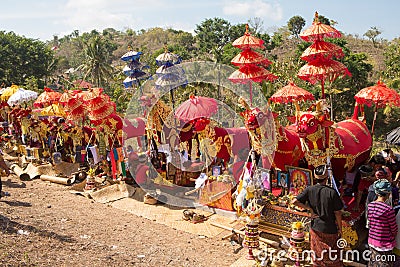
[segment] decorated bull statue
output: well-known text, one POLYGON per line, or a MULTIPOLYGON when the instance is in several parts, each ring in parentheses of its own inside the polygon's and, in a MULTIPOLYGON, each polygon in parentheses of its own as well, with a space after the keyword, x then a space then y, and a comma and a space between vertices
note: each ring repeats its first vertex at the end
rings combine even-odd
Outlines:
POLYGON ((251 108, 241 98, 239 103, 247 109, 240 114, 244 119, 245 125, 249 133, 252 147, 261 156, 264 168, 270 168, 272 167, 284 170, 286 165, 295 166, 299 166, 299 160, 304 157, 299 137, 294 126, 283 127, 279 123, 272 111, 268 109, 264 110, 264 111, 258 108, 249 109, 251 108))
POLYGON ((336 180, 343 180, 346 171, 352 171, 366 162, 369 158, 372 145, 372 137, 366 125, 361 121, 356 118, 349 119, 335 123, 329 119, 326 105, 323 99, 315 104, 315 112, 308 111, 300 113, 297 126, 297 131, 301 140, 306 159, 309 165, 315 167, 319 165, 327 163, 328 157, 331 161, 333 174, 336 180))

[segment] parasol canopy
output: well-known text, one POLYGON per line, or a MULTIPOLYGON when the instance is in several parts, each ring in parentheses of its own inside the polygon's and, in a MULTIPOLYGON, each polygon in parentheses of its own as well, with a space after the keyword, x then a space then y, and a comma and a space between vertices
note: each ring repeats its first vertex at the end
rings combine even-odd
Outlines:
POLYGON ((41 107, 48 106, 54 103, 57 103, 59 100, 62 94, 58 92, 56 92, 51 89, 45 86, 43 94, 42 92, 35 101, 34 104, 35 107, 41 107))
POLYGON ((181 104, 175 111, 175 117, 183 121, 188 122, 200 118, 208 118, 214 114, 218 111, 218 102, 213 98, 204 97, 200 96, 195 96, 191 95, 189 99, 181 104))
POLYGON ((142 54, 142 52, 139 52, 131 50, 131 51, 126 52, 122 57, 121 55, 121 60, 125 61, 138 60, 142 54))
POLYGON ((163 53, 156 57, 156 64, 159 66, 164 66, 162 65, 171 66, 177 64, 178 64, 182 61, 181 60, 180 56, 177 55, 170 52, 167 52, 167 49, 166 52, 163 53))
POLYGON ((237 70, 232 73, 228 78, 231 81, 235 83, 243 83, 243 84, 247 83, 251 81, 256 82, 261 82, 264 80, 268 80, 272 81, 276 79, 278 77, 273 74, 264 68, 256 65, 254 64, 246 64, 241 67, 237 70))
POLYGON ((47 107, 42 109, 40 113, 44 116, 51 116, 66 117, 66 113, 62 106, 59 104, 51 104, 51 105, 47 107))
POLYGON ((365 104, 368 106, 376 105, 377 108, 381 108, 389 104, 400 106, 400 96, 397 91, 386 86, 386 84, 379 80, 376 85, 371 86, 360 90, 354 97, 358 104, 365 104))
POLYGON ((331 59, 331 58, 335 57, 336 58, 342 58, 344 55, 342 48, 332 43, 326 42, 321 40, 317 40, 302 53, 301 58, 302 59, 308 62, 322 57, 331 59))
POLYGON ((3 101, 7 101, 12 95, 18 91, 19 87, 17 85, 13 84, 13 85, 4 89, 1 95, 1 100, 3 101))
POLYGON ((13 106, 11 105, 16 105, 36 99, 38 97, 38 93, 30 90, 26 90, 22 88, 20 88, 7 100, 8 105, 13 106))
POLYGON ((311 26, 298 35, 304 40, 308 42, 314 41, 317 40, 321 40, 326 37, 333 38, 337 38, 341 37, 341 33, 339 31, 332 27, 323 23, 319 22, 318 16, 318 12, 315 12, 314 20, 311 26))
POLYGON ((314 95, 306 90, 300 87, 299 87, 292 82, 290 81, 288 85, 285 86, 273 94, 270 98, 271 101, 278 103, 287 103, 297 101, 315 100, 314 99, 314 95))
POLYGON ((310 82, 311 84, 315 84, 318 81, 324 82, 327 78, 331 83, 332 82, 341 76, 347 76, 345 75, 352 76, 345 65, 337 61, 330 59, 323 58, 319 58, 308 63, 301 67, 298 73, 298 77, 303 80, 310 82))
POLYGON ((231 60, 231 63, 236 66, 240 66, 246 64, 253 64, 251 63, 257 64, 261 64, 267 66, 271 64, 271 62, 261 54, 254 51, 249 48, 247 48, 237 55, 231 60))
POLYGON ((258 38, 251 35, 249 31, 249 27, 247 23, 246 25, 246 30, 244 35, 235 40, 232 44, 233 46, 243 50, 245 49, 252 48, 264 48, 263 43, 265 42, 264 41, 258 38))

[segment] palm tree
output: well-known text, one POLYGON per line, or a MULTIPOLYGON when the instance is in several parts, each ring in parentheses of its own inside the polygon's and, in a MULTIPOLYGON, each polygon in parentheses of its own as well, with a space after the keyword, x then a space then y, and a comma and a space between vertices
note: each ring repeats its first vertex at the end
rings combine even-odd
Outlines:
POLYGON ((85 52, 85 62, 78 67, 78 70, 80 70, 84 73, 83 78, 85 80, 89 80, 91 83, 103 88, 109 81, 111 81, 114 70, 112 66, 109 62, 109 52, 106 47, 105 43, 100 36, 96 36, 84 42, 85 52))

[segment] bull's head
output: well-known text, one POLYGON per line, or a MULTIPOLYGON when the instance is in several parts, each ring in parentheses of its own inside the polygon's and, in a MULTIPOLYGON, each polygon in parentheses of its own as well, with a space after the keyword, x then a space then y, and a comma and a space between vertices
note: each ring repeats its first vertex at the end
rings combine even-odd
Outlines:
POLYGON ((326 117, 325 115, 318 116, 311 112, 307 112, 302 114, 299 118, 297 126, 297 131, 299 135, 300 138, 306 138, 306 137, 315 133, 319 130, 320 126, 324 127, 328 127, 334 124, 333 123, 333 122, 327 118, 326 117))
POLYGON ((254 108, 254 109, 245 111, 240 113, 241 116, 244 117, 245 121, 245 125, 247 129, 252 130, 254 130, 258 128, 265 123, 267 118, 265 113, 258 108, 254 108))

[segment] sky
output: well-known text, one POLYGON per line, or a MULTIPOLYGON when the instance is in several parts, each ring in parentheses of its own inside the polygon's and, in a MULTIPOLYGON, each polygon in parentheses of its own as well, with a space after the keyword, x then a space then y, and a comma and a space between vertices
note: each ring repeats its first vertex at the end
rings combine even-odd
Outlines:
POLYGON ((311 25, 315 11, 324 16, 337 22, 335 28, 347 34, 357 35, 362 38, 364 33, 372 27, 376 27, 383 32, 378 38, 391 40, 400 36, 400 26, 399 4, 398 0, 301 0, 198 0, 194 1, 190 0, 28 0, 1 0, 0 31, 12 31, 17 34, 29 38, 45 41, 52 40, 54 35, 60 37, 70 34, 76 29, 81 33, 96 30, 101 31, 106 28, 113 28, 120 31, 124 31, 128 29, 139 30, 157 27, 188 31, 194 34, 194 29, 204 21, 216 17, 225 19, 232 24, 245 23, 250 19, 258 17, 262 20, 264 32, 271 33, 278 28, 286 25, 290 18, 297 15, 301 16, 307 21, 304 29, 311 25))

